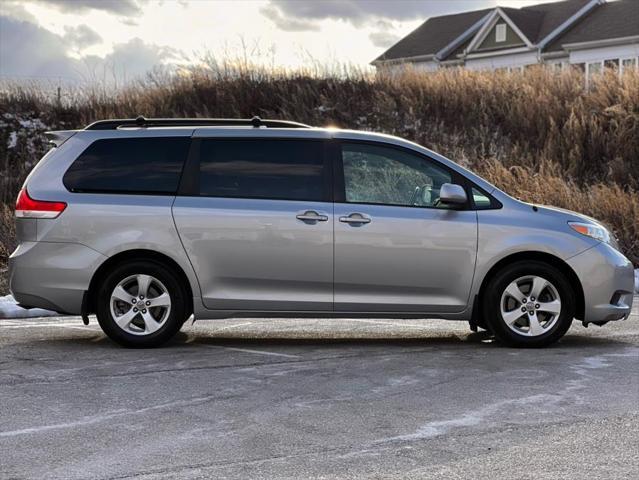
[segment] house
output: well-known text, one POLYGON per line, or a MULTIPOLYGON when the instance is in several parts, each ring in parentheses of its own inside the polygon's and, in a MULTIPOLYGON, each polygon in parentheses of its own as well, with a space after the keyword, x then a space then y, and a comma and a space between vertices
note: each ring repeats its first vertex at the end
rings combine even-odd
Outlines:
POLYGON ((621 72, 639 66, 639 0, 566 0, 517 8, 498 7, 430 18, 415 30, 394 45, 371 63, 379 70, 397 71, 409 65, 416 69, 431 72, 441 68, 460 67, 475 70, 520 70, 531 65, 546 64, 558 69, 573 65, 582 69, 588 78, 608 67, 616 67, 621 72))

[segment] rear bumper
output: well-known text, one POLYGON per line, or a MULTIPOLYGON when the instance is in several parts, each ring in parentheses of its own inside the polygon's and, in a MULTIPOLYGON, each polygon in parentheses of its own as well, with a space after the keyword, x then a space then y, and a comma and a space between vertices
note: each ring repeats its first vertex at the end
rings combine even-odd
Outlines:
POLYGON ((624 319, 630 315, 633 301, 634 279, 634 271, 631 262, 619 252, 607 244, 602 243, 570 258, 567 262, 575 271, 581 282, 584 294, 585 308, 583 321, 586 323, 601 322, 624 319))
POLYGON ((80 314, 84 292, 88 289, 92 277, 99 266, 107 257, 90 248, 80 244, 72 243, 37 242, 22 242, 9 258, 9 285, 11 292, 18 303, 29 308, 38 307, 65 313, 80 314))

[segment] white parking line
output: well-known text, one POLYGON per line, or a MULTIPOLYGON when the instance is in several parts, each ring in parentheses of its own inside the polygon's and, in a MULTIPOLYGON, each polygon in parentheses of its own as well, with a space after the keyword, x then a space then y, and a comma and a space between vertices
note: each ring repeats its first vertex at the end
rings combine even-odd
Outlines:
POLYGON ((210 348, 217 348, 242 352, 262 355, 275 356, 289 358, 300 358, 299 355, 286 354, 274 352, 265 351, 241 348, 220 346, 216 345, 209 345, 198 343, 195 344, 198 345, 210 348))
POLYGON ((244 322, 246 323, 241 323, 215 329, 215 332, 232 329, 243 326, 250 325, 254 322, 244 322))
POLYGON ((399 320, 396 322, 380 321, 364 319, 354 319, 348 318, 350 319, 342 319, 345 321, 357 322, 375 324, 386 325, 396 327, 404 327, 424 329, 427 328, 431 328, 431 326, 424 324, 421 325, 417 324, 406 323, 402 320, 399 320))
POLYGON ((13 325, 1 326, 0 325, 0 329, 10 329, 33 328, 61 327, 66 328, 72 328, 88 330, 98 330, 97 327, 83 326, 76 323, 71 324, 67 323, 42 323, 38 324, 13 325))

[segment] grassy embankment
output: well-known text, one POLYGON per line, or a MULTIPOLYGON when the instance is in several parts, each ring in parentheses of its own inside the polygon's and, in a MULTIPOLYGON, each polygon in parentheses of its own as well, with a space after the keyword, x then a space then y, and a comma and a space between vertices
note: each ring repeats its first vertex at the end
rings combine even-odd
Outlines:
POLYGON ((79 128, 97 119, 143 115, 150 117, 253 117, 290 119, 314 125, 370 130, 401 136, 425 145, 470 168, 515 197, 541 204, 548 204, 575 210, 606 222, 614 230, 626 255, 639 266, 639 74, 630 73, 620 80, 611 72, 586 91, 580 74, 573 72, 555 73, 536 68, 520 74, 445 71, 429 75, 410 73, 394 78, 368 76, 360 73, 335 74, 278 73, 253 68, 238 71, 197 69, 183 76, 153 76, 135 85, 113 91, 91 86, 63 92, 61 102, 44 87, 5 84, 0 90, 0 293, 5 291, 6 258, 14 246, 11 207, 25 175, 48 148, 43 135, 44 130, 79 128))

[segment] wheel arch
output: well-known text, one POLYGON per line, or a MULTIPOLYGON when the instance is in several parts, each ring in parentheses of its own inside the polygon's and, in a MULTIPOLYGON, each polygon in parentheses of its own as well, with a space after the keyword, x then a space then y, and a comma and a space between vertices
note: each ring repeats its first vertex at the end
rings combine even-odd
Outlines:
POLYGON ((558 257, 549 253, 534 251, 526 251, 511 254, 497 261, 489 270, 484 277, 480 286, 477 296, 477 311, 480 312, 479 305, 484 295, 486 287, 492 278, 502 269, 508 265, 518 261, 529 261, 534 260, 546 263, 560 270, 568 279, 572 287, 576 297, 576 311, 575 318, 580 319, 584 319, 585 307, 585 298, 583 288, 580 279, 574 271, 565 261, 558 257))
POLYGON ((159 263, 166 267, 170 268, 178 277, 187 290, 187 307, 190 315, 194 311, 192 287, 186 274, 177 262, 165 254, 150 250, 140 249, 133 249, 124 251, 110 257, 101 264, 96 271, 91 279, 88 290, 86 313, 95 313, 95 296, 100 282, 111 269, 122 262, 129 260, 145 260, 159 263))

